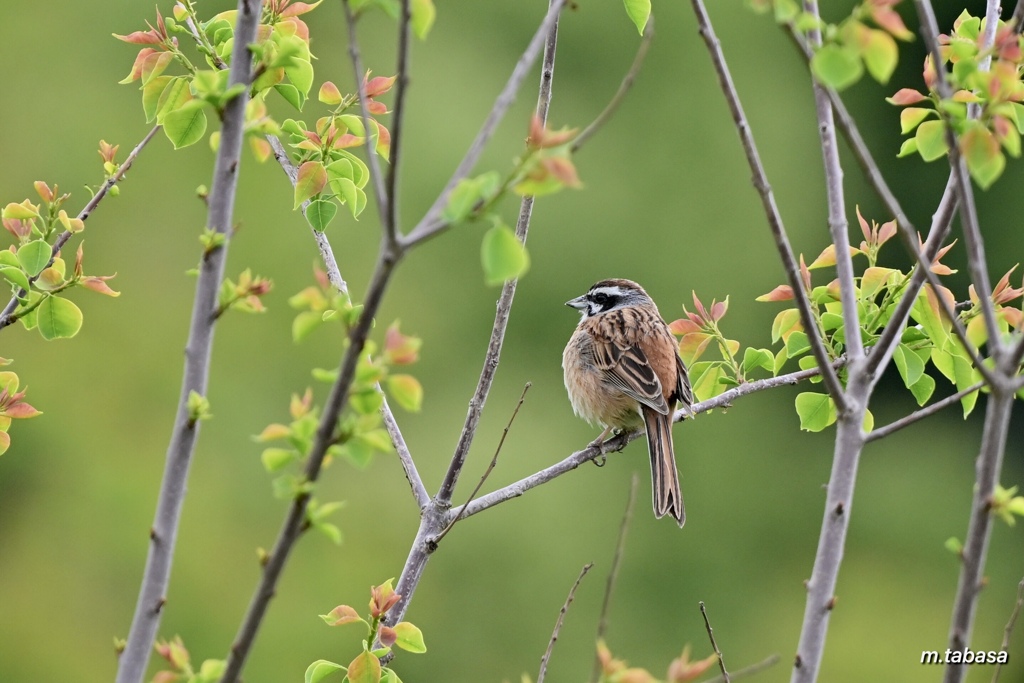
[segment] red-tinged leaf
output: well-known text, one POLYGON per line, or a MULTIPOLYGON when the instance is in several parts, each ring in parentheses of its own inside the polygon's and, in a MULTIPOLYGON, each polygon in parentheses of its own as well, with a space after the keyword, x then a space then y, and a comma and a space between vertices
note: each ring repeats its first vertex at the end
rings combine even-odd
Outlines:
POLYGON ((374 119, 370 119, 377 131, 376 148, 377 155, 388 161, 390 157, 390 152, 391 138, 390 133, 387 128, 374 119))
POLYGON ((390 647, 394 645, 397 639, 397 634, 394 628, 383 626, 378 630, 378 637, 382 646, 386 647, 390 647))
POLYGON ((292 394, 289 410, 291 417, 296 421, 308 413, 311 407, 313 397, 311 388, 308 388, 301 398, 296 394, 292 394))
POLYGON ((541 163, 547 171, 564 185, 568 187, 575 188, 581 187, 581 183, 579 179, 574 165, 568 158, 562 157, 550 157, 542 160, 541 163))
POLYGON ((318 1, 311 4, 300 2, 296 2, 289 5, 282 10, 279 15, 281 17, 292 17, 301 15, 309 12, 316 8, 323 0, 316 0, 318 1))
POLYGON ((52 202, 55 196, 54 193, 44 181, 35 181, 33 184, 36 191, 43 201, 48 203, 52 202))
POLYGON ((376 97, 387 92, 392 88, 397 76, 387 77, 380 76, 371 79, 365 83, 365 93, 366 97, 371 98, 376 97))
POLYGON ((885 99, 890 103, 899 106, 904 106, 919 103, 928 100, 928 97, 916 90, 908 88, 902 88, 891 97, 885 99))
POLYGON ((21 203, 10 203, 2 209, 2 219, 28 220, 41 217, 37 208, 26 200, 21 203))
POLYGON ((380 617, 393 607, 401 598, 401 595, 395 592, 393 586, 393 579, 390 579, 377 586, 371 587, 371 599, 369 605, 372 616, 376 617, 380 617))
POLYGON ((263 138, 254 136, 249 136, 249 142, 251 151, 258 162, 263 163, 267 161, 273 154, 273 149, 267 140, 263 138))
POLYGON ((997 304, 1005 304, 1010 302, 1024 294, 1024 287, 1020 288, 1014 288, 1009 286, 1009 279, 1012 274, 1020 264, 1016 264, 1008 271, 1003 275, 993 289, 993 301, 997 304))
POLYGON ((728 297, 726 300, 721 302, 713 302, 710 313, 712 320, 717 322, 723 318, 727 311, 728 307, 728 297))
POLYGON ((370 99, 367 103, 367 109, 370 114, 375 115, 381 115, 389 113, 387 107, 384 103, 370 99))
POLYGON ((914 107, 907 107, 900 112, 901 133, 907 134, 915 130, 924 120, 933 115, 937 115, 936 110, 928 108, 914 107))
POLYGON ((418 360, 418 353, 423 341, 415 337, 404 335, 399 331, 399 322, 395 321, 386 331, 384 352, 386 360, 390 363, 398 365, 406 365, 414 363, 418 360))
POLYGON ((330 626, 338 626, 363 621, 355 609, 347 605, 340 605, 335 608, 325 615, 320 615, 323 620, 330 626))
POLYGON ((710 321, 710 317, 707 310, 703 304, 698 298, 694 290, 691 291, 694 306, 699 314, 700 318, 705 321, 710 321))
POLYGON ((342 100, 342 95, 336 85, 330 81, 325 81, 319 90, 318 95, 318 99, 323 103, 333 106, 340 104, 342 100))
POLYGON ((700 358, 710 343, 715 338, 711 335, 703 332, 686 333, 680 340, 678 346, 678 351, 680 356, 687 365, 691 365, 700 358))
POLYGON ((19 401, 3 409, 0 414, 13 419, 25 419, 35 417, 42 414, 42 413, 29 404, 19 401))
POLYGON ((909 41, 913 39, 913 33, 908 30, 899 14, 894 11, 889 5, 873 4, 869 10, 872 20, 879 26, 884 29, 894 37, 904 41, 909 41))
POLYGON ((348 667, 347 675, 350 683, 380 683, 381 677, 381 666, 378 658, 368 651, 363 651, 352 660, 348 667))
POLYGON ((364 138, 353 135, 349 133, 345 133, 337 138, 332 145, 333 149, 342 149, 359 146, 363 144, 364 138))
POLYGON ((288 426, 281 424, 274 423, 267 426, 255 439, 258 442, 264 442, 286 438, 291 435, 292 431, 288 426))
POLYGON ((9 449, 10 445, 10 435, 3 431, 0 431, 0 456, 4 453, 9 449))
POLYGON ((81 279, 80 284, 86 288, 97 293, 112 297, 116 297, 120 296, 120 292, 113 290, 106 284, 105 280, 112 276, 89 276, 81 279))
POLYGON ((1010 326, 1017 329, 1021 329, 1024 324, 1024 313, 1019 309, 1005 307, 997 310, 997 316, 1002 318, 1010 326))
POLYGON ((317 161, 307 161, 301 165, 298 171, 294 192, 294 204, 293 209, 297 209, 305 201, 322 192, 328 181, 327 172, 323 164, 317 161))
POLYGON ((125 35, 113 34, 114 37, 124 42, 135 44, 161 44, 162 38, 153 30, 149 31, 138 31, 125 35))
POLYGON ((954 93, 951 98, 954 102, 965 103, 979 103, 984 101, 972 91, 962 89, 954 93))
POLYGON ((141 74, 141 78, 144 84, 149 82, 153 78, 159 76, 167 68, 174 58, 173 53, 167 52, 154 52, 145 59, 142 65, 141 74))
POLYGON ((881 225, 878 232, 877 243, 880 246, 896 235, 897 230, 897 225, 895 219, 881 225))
POLYGON ((701 326, 688 319, 678 319, 669 324, 669 328, 672 333, 679 336, 701 331, 701 326))
POLYGON ((805 262, 802 252, 799 257, 799 265, 802 281, 805 288, 808 292, 812 289, 811 282, 811 276, 808 268, 805 262))
POLYGON ((933 61, 930 55, 925 57, 923 72, 923 79, 929 90, 934 90, 937 77, 933 61))
POLYGON ((859 224, 866 241, 870 243, 872 240, 872 232, 866 219, 864 219, 859 209, 859 205, 856 205, 855 209, 859 224))
POLYGON ((779 285, 770 292, 764 295, 759 296, 754 300, 761 302, 772 302, 794 300, 794 291, 790 285, 779 285))

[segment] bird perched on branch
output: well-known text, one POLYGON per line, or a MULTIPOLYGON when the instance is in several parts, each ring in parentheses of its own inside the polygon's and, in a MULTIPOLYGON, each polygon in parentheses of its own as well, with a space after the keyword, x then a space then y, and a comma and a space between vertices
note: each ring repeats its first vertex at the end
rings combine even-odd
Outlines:
POLYGON ((611 430, 631 430, 645 426, 652 469, 653 503, 656 518, 671 514, 681 528, 685 522, 685 511, 673 449, 672 420, 677 401, 686 411, 693 404, 693 396, 686 368, 678 353, 676 341, 651 298, 639 284, 625 279, 607 279, 594 284, 587 293, 565 303, 581 312, 581 319, 563 353, 564 381, 574 412, 592 424, 600 424, 605 430, 592 444, 598 445, 611 430))

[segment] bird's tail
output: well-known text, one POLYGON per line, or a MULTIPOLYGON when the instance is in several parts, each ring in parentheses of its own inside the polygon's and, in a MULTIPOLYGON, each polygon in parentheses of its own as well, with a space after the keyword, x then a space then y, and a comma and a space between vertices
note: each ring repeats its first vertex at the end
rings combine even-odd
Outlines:
POLYGON ((681 528, 685 522, 685 511, 674 454, 672 434, 672 425, 671 412, 667 416, 645 406, 643 410, 652 470, 653 506, 656 517, 660 518, 668 514, 677 520, 681 528))

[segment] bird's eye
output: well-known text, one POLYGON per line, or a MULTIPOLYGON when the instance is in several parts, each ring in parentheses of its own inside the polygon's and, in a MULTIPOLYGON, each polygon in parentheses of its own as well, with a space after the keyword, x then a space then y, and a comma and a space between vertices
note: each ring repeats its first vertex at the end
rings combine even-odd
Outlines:
POLYGON ((596 303, 601 305, 606 304, 609 298, 607 294, 602 292, 598 292, 592 296, 592 300, 596 303))

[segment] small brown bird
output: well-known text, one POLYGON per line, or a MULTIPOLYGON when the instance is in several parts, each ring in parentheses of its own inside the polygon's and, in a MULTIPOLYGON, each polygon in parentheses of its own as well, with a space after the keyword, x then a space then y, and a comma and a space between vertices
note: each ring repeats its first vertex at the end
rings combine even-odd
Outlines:
POLYGON ((607 279, 594 284, 587 293, 565 303, 581 312, 581 320, 563 352, 564 380, 574 412, 592 424, 599 423, 605 429, 594 443, 600 443, 610 430, 635 429, 645 425, 652 470, 653 504, 656 518, 670 513, 682 528, 685 522, 685 511, 673 449, 672 418, 677 401, 688 411, 694 400, 685 365, 678 354, 676 341, 651 298, 639 284, 625 279, 607 279))

